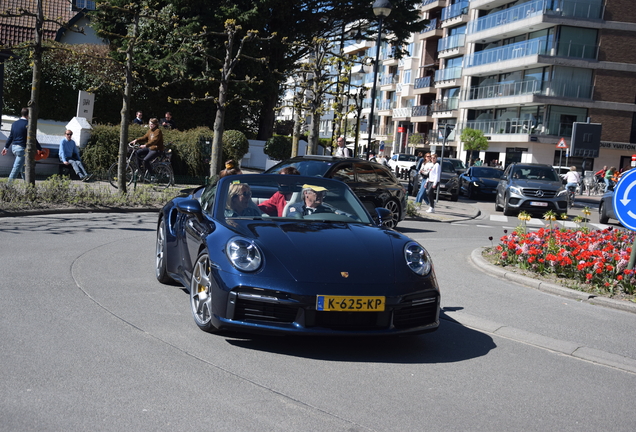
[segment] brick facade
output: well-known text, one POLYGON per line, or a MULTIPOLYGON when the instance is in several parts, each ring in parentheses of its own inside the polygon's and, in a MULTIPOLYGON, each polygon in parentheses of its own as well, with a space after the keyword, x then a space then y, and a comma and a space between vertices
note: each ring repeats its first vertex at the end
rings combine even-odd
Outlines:
MULTIPOLYGON (((636 49, 634 49, 636 38, 636 32, 612 30, 602 29, 599 35, 599 53, 598 60, 612 62, 636 64, 636 49)), ((636 9, 636 3, 633 8, 636 9)))
POLYGON ((632 124, 633 113, 629 112, 594 109, 589 110, 590 119, 592 123, 602 123, 602 141, 625 143, 629 143, 632 124))
POLYGON ((603 101, 625 103, 632 104, 636 103, 636 73, 631 73, 619 71, 601 70, 597 70, 595 80, 594 101, 603 101))
POLYGON ((618 21, 632 23, 636 23, 636 7, 634 0, 606 0, 605 5, 605 9, 604 20, 609 21, 618 21))

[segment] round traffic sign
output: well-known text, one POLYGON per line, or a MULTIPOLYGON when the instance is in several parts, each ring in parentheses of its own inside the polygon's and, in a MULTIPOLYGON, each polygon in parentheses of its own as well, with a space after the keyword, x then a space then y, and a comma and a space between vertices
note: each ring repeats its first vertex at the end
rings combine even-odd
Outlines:
POLYGON ((631 169, 623 174, 614 188, 613 203, 614 212, 619 221, 627 228, 636 232, 636 169, 631 169))

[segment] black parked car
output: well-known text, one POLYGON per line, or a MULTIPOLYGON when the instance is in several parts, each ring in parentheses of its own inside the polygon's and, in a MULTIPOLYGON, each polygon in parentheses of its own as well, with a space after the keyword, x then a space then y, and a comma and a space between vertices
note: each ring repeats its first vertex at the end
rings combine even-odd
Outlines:
POLYGON ((504 172, 502 169, 490 167, 474 166, 469 168, 459 176, 459 183, 460 191, 470 198, 475 198, 478 196, 494 197, 496 193, 496 189, 500 179, 504 172))
POLYGON ((276 174, 282 169, 289 166, 294 166, 303 176, 316 176, 336 179, 345 182, 353 191, 363 203, 370 213, 374 215, 376 207, 383 207, 391 211, 393 215, 391 219, 385 221, 385 227, 394 228, 406 215, 407 191, 387 166, 357 158, 341 158, 329 156, 299 156, 283 161, 267 170, 264 174, 276 174))
MULTIPOLYGON (((439 193, 440 197, 444 197, 448 198, 452 201, 457 201, 459 194, 459 180, 454 164, 450 161, 444 159, 443 161, 440 185, 440 191, 439 193)), ((409 172, 409 192, 412 196, 416 196, 419 190, 421 181, 421 177, 417 172, 414 165, 409 172)))

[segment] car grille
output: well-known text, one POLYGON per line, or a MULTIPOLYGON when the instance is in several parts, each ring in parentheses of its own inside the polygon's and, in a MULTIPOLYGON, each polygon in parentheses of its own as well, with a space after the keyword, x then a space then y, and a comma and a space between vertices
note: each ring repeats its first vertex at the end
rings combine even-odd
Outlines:
POLYGON ((248 300, 239 298, 236 303, 234 314, 234 319, 242 321, 260 321, 286 323, 291 323, 295 321, 298 311, 298 307, 292 307, 292 306, 248 300))
POLYGON ((415 300, 406 305, 396 309, 394 312, 393 323, 396 328, 406 328, 422 326, 432 324, 437 320, 438 304, 437 298, 426 298, 428 299, 415 300))
POLYGON ((352 312, 324 311, 322 312, 316 312, 315 321, 315 326, 344 331, 381 329, 388 327, 388 319, 381 319, 387 317, 387 313, 383 312, 352 312))
POLYGON ((524 196, 534 198, 552 198, 556 196, 557 191, 529 188, 523 188, 522 191, 524 196))

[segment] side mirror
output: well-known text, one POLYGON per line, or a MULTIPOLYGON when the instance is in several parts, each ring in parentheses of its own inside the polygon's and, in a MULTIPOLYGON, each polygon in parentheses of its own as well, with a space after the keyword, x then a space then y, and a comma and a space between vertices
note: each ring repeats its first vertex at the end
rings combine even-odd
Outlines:
POLYGON ((385 208, 381 207, 376 207, 375 210, 378 216, 378 226, 382 226, 386 220, 388 220, 392 218, 392 212, 389 210, 385 208))
POLYGON ((187 200, 177 201, 176 206, 177 210, 182 213, 186 213, 194 216, 200 222, 203 220, 202 209, 199 201, 194 199, 189 199, 187 200))

